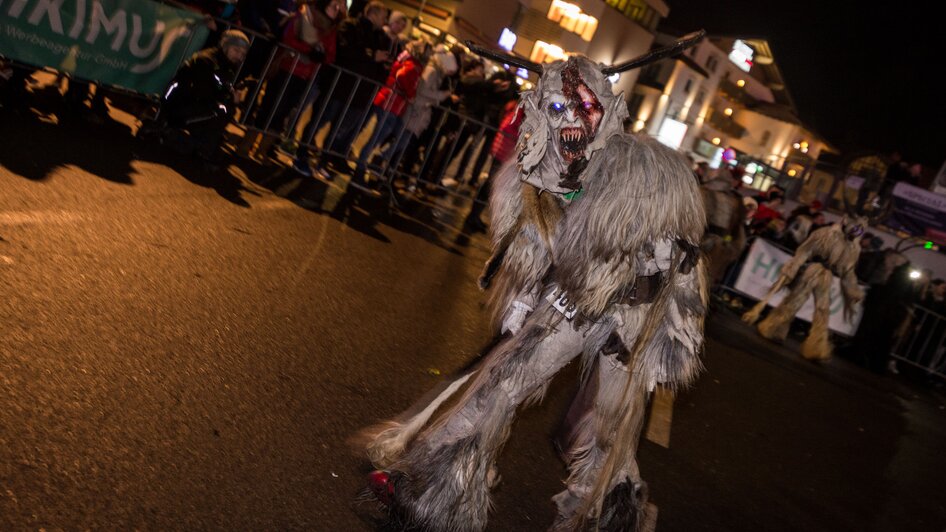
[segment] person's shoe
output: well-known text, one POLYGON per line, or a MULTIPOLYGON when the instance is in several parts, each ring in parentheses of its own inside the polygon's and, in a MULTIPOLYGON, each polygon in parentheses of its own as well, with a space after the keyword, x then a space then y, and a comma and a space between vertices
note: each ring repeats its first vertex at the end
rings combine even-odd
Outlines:
POLYGON ((292 139, 288 139, 276 145, 276 150, 281 153, 290 157, 294 157, 298 150, 298 144, 292 139))
POLYGON ((293 163, 292 168, 295 172, 305 177, 313 177, 313 172, 309 165, 307 161, 303 159, 296 159, 293 163))
POLYGON ((335 177, 331 172, 318 166, 315 170, 316 175, 322 179, 326 181, 334 181, 335 177))

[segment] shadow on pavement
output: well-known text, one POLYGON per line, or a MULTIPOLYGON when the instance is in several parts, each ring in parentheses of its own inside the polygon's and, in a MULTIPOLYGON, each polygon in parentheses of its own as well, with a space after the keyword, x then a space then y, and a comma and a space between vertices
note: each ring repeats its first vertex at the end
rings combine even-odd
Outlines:
POLYGON ((0 164, 12 173, 34 181, 45 181, 59 168, 74 166, 103 179, 120 184, 133 184, 131 162, 134 158, 135 141, 128 126, 108 119, 99 124, 90 122, 86 113, 65 111, 63 104, 55 102, 55 96, 48 88, 33 96, 29 103, 31 108, 4 109, 0 122, 0 164))
POLYGON ((380 231, 379 227, 387 227, 403 233, 415 236, 457 255, 464 256, 461 248, 471 244, 470 236, 461 234, 455 226, 455 215, 449 209, 435 203, 420 200, 406 190, 382 187, 382 194, 377 196, 350 186, 338 173, 331 183, 312 177, 304 177, 284 166, 265 166, 254 162, 242 161, 238 165, 253 182, 313 212, 324 214, 369 237, 388 244, 391 240, 380 231), (446 235, 459 234, 452 243, 446 235))

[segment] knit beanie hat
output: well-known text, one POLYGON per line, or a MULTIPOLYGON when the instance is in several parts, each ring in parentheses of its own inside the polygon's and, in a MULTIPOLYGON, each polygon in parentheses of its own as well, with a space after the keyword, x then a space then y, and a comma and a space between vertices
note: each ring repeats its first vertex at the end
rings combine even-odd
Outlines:
POLYGON ((221 37, 220 42, 220 47, 224 48, 236 46, 236 47, 249 48, 250 44, 249 38, 242 31, 232 29, 224 32, 221 37))

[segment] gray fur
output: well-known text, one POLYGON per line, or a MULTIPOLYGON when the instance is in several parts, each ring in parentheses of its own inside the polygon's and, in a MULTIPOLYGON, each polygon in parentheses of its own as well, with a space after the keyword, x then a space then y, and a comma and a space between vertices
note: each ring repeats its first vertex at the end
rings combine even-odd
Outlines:
POLYGON ((569 507, 578 521, 602 515, 602 504, 611 488, 627 479, 642 487, 635 456, 648 390, 657 383, 686 384, 699 372, 707 296, 702 260, 692 269, 682 267, 692 262, 683 253, 698 244, 705 228, 704 207, 694 178, 680 155, 652 140, 622 133, 621 123, 626 114, 623 99, 612 94, 598 64, 576 56, 584 82, 594 91, 605 110, 597 133, 585 151, 589 164, 579 176, 583 195, 567 201, 558 187, 562 166, 561 155, 550 140, 559 132, 551 130, 542 101, 548 90, 560 90, 562 62, 548 66, 534 93, 524 95, 522 106, 526 111, 517 164, 504 167, 494 181, 491 202, 493 246, 505 249, 493 289, 493 313, 497 323, 514 300, 524 301, 535 309, 518 333, 493 348, 471 378, 462 396, 419 433, 392 468, 405 473, 396 490, 397 505, 415 524, 439 531, 482 530, 486 525, 495 460, 507 437, 518 407, 540 400, 552 376, 581 353, 594 358, 614 331, 631 351, 630 364, 602 385, 596 407, 578 424, 580 437, 572 451, 571 478, 560 508, 569 507), (660 273, 666 281, 653 302, 634 305, 618 298, 642 276, 660 273), (569 323, 544 298, 559 286, 578 304, 579 316, 569 323))

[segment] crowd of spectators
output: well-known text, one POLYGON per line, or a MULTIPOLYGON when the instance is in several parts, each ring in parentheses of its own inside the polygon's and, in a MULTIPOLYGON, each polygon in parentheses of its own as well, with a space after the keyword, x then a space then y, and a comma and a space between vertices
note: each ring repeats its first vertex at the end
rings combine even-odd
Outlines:
MULTIPOLYGON (((513 72, 489 66, 457 45, 451 45, 423 34, 412 41, 406 34, 410 21, 404 13, 390 10, 381 1, 353 2, 349 10, 343 0, 188 0, 169 2, 202 13, 210 32, 206 47, 184 63, 162 99, 155 120, 145 120, 139 133, 153 139, 174 130, 208 166, 215 167, 232 154, 269 165, 278 159, 280 150, 289 152, 292 171, 305 178, 333 179, 340 173, 351 175, 350 185, 372 193, 395 176, 413 176, 407 188, 441 196, 445 187, 466 184, 481 201, 487 195, 481 174, 492 156, 491 176, 498 167, 496 161, 508 159, 510 139, 496 139, 501 125, 510 130, 510 104, 517 102, 519 85, 513 72), (234 118, 247 127, 241 138, 227 137, 223 134, 234 118), (456 164, 456 176, 445 179, 446 170, 456 164), (359 150, 355 145, 358 137, 368 138, 359 150)), ((106 118, 105 90, 90 91, 86 82, 70 81, 69 97, 76 107, 106 118)), ((3 102, 19 98, 30 71, 17 69, 3 87, 3 102)), ((482 231, 481 206, 473 209, 467 227, 482 231)))
MULTIPOLYGON (((226 22, 243 22, 248 29, 270 38, 254 39, 239 77, 259 79, 259 87, 246 91, 242 109, 247 130, 235 153, 266 163, 276 159, 279 145, 293 152, 293 170, 303 176, 331 180, 339 173, 351 174, 350 185, 370 192, 396 175, 419 176, 428 194, 443 194, 442 182, 447 168, 457 160, 457 175, 444 183, 451 185, 466 182, 473 190, 479 187, 482 171, 494 150, 496 132, 507 115, 508 103, 516 101, 518 89, 514 74, 503 69, 486 76, 486 65, 457 46, 451 47, 422 38, 411 40, 404 35, 409 22, 405 14, 390 10, 378 1, 354 2, 349 12, 341 0, 312 0, 281 4, 277 10, 269 2, 192 1, 193 7, 226 22), (353 144, 362 133, 368 137, 356 155, 353 144), (328 127, 314 158, 311 148, 315 147, 319 132, 328 127), (266 69, 266 55, 273 56, 274 67, 266 69), (464 178, 472 161, 472 176, 464 178), (278 40, 277 54, 271 51, 278 40)), ((470 227, 481 229, 483 224, 471 222, 470 227)))

